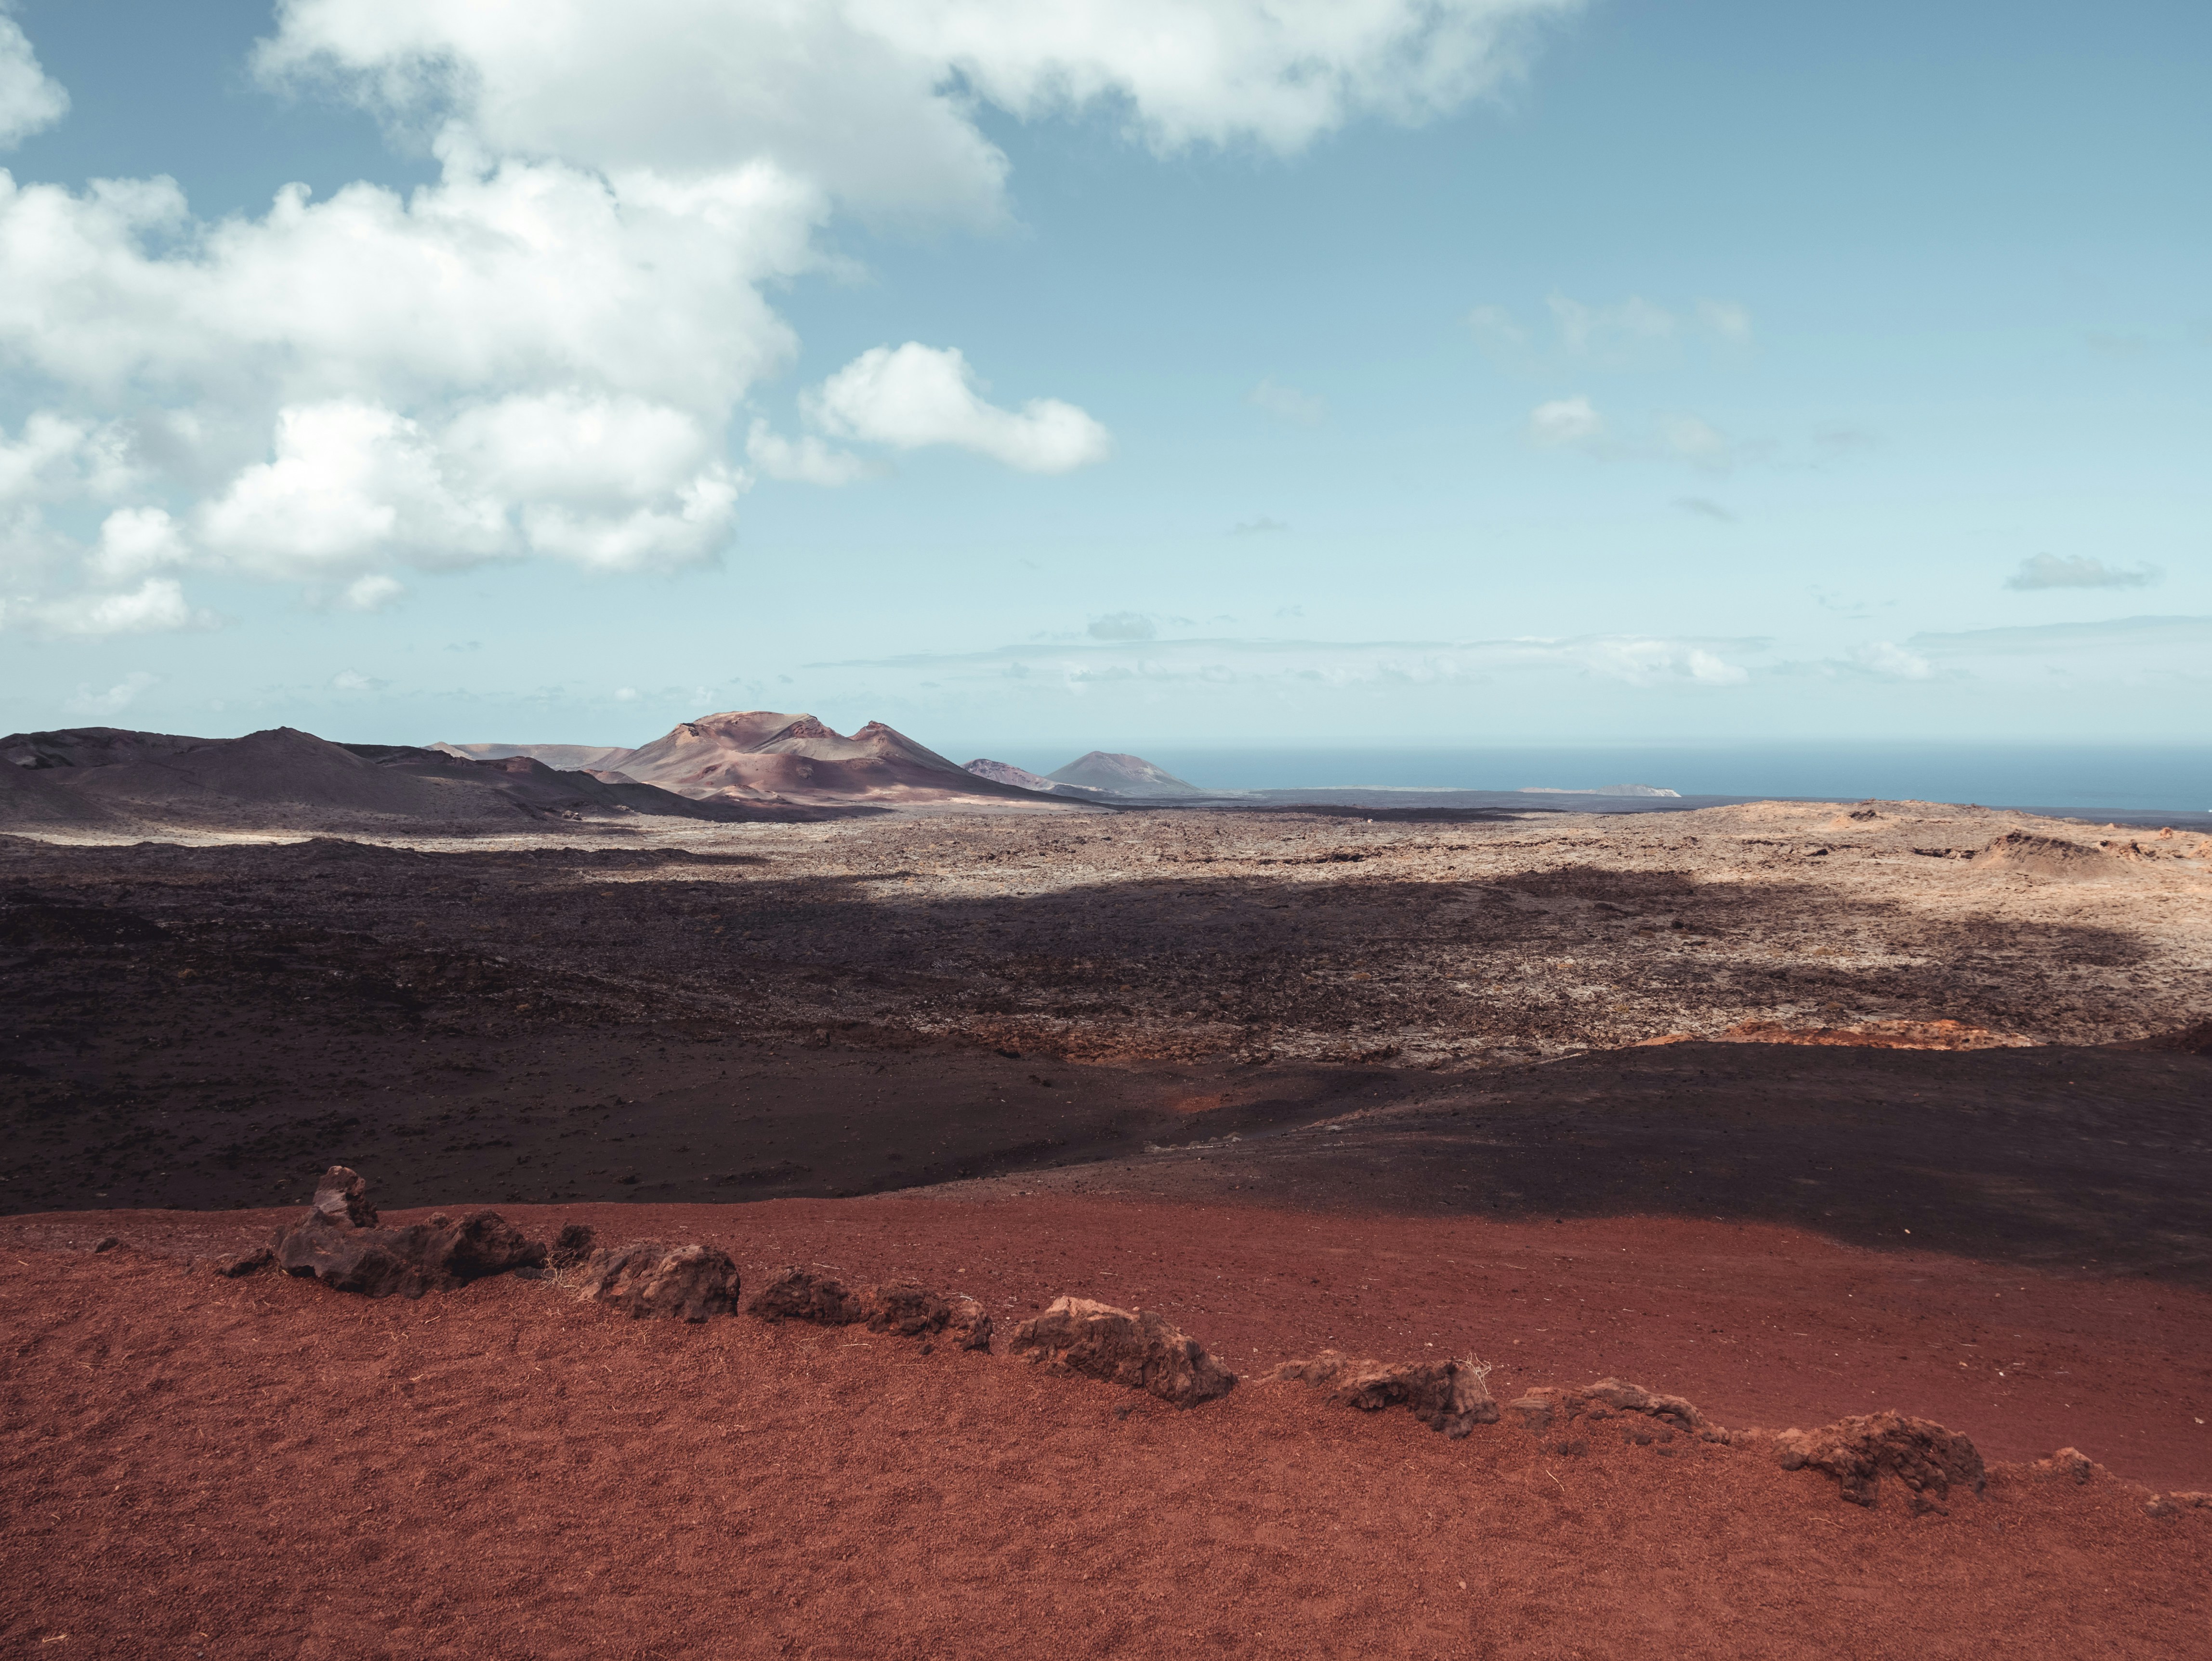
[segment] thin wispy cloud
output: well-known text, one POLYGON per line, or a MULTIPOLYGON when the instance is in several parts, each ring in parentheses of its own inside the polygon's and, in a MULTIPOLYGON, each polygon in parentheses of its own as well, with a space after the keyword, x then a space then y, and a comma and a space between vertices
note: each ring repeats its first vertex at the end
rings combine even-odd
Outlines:
POLYGON ((1264 379, 1247 393, 1245 402, 1273 417, 1296 425, 1317 426, 1324 420, 1327 411, 1326 401, 1320 396, 1264 379))
POLYGON ((1142 642, 1153 640, 1158 633, 1157 624, 1148 615, 1133 611, 1121 611, 1091 620, 1085 631, 1091 640, 1104 642, 1142 642))
POLYGON ((1528 432, 1533 441, 1546 447, 1581 449, 1593 452, 1609 440, 1607 425, 1588 396, 1577 395, 1546 401, 1532 410, 1528 419, 1528 432))
POLYGON ((2144 564, 2127 567, 2109 565, 2100 559, 2086 556, 2060 557, 2040 553, 2025 559, 2003 586, 2016 592, 2060 589, 2125 589, 2148 587, 2161 575, 2155 568, 2144 564))
POLYGON ((100 693, 82 687, 68 705, 72 713, 104 717, 117 716, 136 702, 141 694, 157 683, 158 678, 149 672, 142 671, 132 672, 100 693))
POLYGON ((1140 681, 1164 684, 1214 684, 1304 681, 1346 685, 1377 684, 1442 684, 1521 672, 1564 672, 1634 685, 1739 686, 1752 678, 1742 659, 1765 652, 1771 643, 1762 638, 1691 638, 1593 634, 1575 637, 1442 641, 1333 642, 1310 640, 1127 638, 1059 647, 1011 646, 965 654, 918 654, 808 665, 811 669, 916 670, 951 681, 967 674, 1054 678, 1070 686, 1140 681))
POLYGON ((1905 644, 1930 656, 1998 654, 2066 654, 2082 652, 2111 652, 2139 655, 2171 648, 2193 655, 2212 649, 2212 616, 2150 616, 2097 621, 2013 626, 1946 632, 1924 632, 1911 636, 1905 644))
POLYGON ((1544 301, 1542 323, 1532 323, 1505 306, 1492 303, 1475 306, 1465 316, 1466 326, 1482 349, 1503 366, 1527 370, 1575 365, 1608 370, 1663 368, 1680 361, 1685 347, 1739 348, 1750 345, 1754 335, 1749 307, 1733 301, 1705 298, 1680 307, 1660 305, 1637 295, 1611 302, 1589 302, 1554 292, 1544 301))
POLYGON ((1730 471, 1743 459, 1740 448, 1724 432, 1698 416, 1683 411, 1662 412, 1636 426, 1623 429, 1607 417, 1588 395, 1578 394, 1542 402, 1529 411, 1525 429, 1528 440, 1540 447, 1575 451, 1598 460, 1658 460, 1681 463, 1714 472, 1730 471))

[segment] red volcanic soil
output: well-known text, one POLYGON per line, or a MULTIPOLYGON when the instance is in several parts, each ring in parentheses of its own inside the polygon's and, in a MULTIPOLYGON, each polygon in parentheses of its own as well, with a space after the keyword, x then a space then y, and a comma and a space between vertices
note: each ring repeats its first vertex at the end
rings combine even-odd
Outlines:
POLYGON ((1868 1252, 1784 1228, 1631 1219, 1560 1224, 1346 1215, 1018 1194, 1009 1196, 508 1209, 529 1232, 584 1220, 614 1242, 650 1235, 722 1244, 755 1285, 771 1265, 826 1262, 856 1281, 900 1273, 983 1299, 1003 1325, 1061 1291, 1160 1309, 1243 1372, 1328 1344, 1395 1360, 1472 1352, 1498 1363, 1494 1394, 1616 1373, 1690 1397, 1722 1424, 1808 1424, 1885 1406, 1944 1421, 2001 1461, 2075 1444, 2118 1474, 2081 1484, 2019 1463, 1919 1518, 1892 1492, 1871 1512, 1842 1503, 1826 1477, 1781 1471, 1758 1446, 1634 1446, 1601 1426, 1562 1444, 1502 1423, 1449 1442, 1398 1412, 1363 1417, 1294 1386, 1255 1384, 1188 1413, 1121 1390, 853 1329, 624 1321, 545 1283, 500 1280, 415 1302, 373 1302, 270 1275, 224 1281, 205 1259, 264 1237, 279 1214, 51 1213, 0 1223, 0 1315, 12 1352, 0 1389, 0 1649, 28 1655, 366 1657, 1138 1654, 1945 1656, 2203 1653, 2212 1623, 2212 1509, 2148 1513, 2144 1489, 2212 1487, 2212 1296, 2166 1285, 2062 1278, 1931 1255, 1868 1252))

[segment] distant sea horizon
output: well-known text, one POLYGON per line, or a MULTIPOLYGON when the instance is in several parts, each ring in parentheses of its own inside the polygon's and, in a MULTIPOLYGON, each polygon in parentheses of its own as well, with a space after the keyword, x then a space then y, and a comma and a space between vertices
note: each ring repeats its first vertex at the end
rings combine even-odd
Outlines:
MULTIPOLYGON (((1263 746, 1260 745, 1143 746, 1133 751, 1194 785, 1210 790, 1424 790, 1508 792, 1532 789, 1588 790, 1630 783, 1672 790, 1684 796, 1916 800, 2088 812, 2121 811, 2201 814, 2212 811, 2212 745, 1966 744, 1890 745, 1643 745, 1453 747, 1263 746)), ((1023 746, 1012 753, 973 752, 1045 773, 1076 757, 1023 746)))

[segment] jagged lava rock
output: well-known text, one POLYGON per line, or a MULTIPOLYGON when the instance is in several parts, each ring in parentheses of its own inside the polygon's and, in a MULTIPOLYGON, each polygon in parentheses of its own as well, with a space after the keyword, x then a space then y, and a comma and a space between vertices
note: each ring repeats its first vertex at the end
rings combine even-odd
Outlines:
POLYGON ((430 1222, 387 1229, 378 1226, 378 1213, 367 1201, 367 1181, 349 1168, 333 1165, 321 1177, 305 1220, 281 1234, 272 1247, 276 1262, 289 1275, 318 1279, 332 1288, 377 1297, 398 1294, 410 1298, 514 1269, 541 1267, 546 1260, 545 1246, 525 1237, 494 1211, 474 1212, 455 1224, 441 1216, 430 1222))
POLYGON ((1497 1422, 1499 1409, 1486 1387, 1488 1368, 1468 1358, 1432 1362, 1388 1364, 1372 1360, 1356 1360, 1339 1352, 1327 1349, 1311 1360, 1287 1361, 1276 1369, 1274 1378, 1327 1390, 1329 1403, 1372 1412, 1396 1404, 1406 1404, 1422 1423, 1455 1439, 1468 1435, 1474 1424, 1497 1422))
POLYGON ((959 1350, 989 1352, 994 1331, 992 1317, 975 1299, 962 1296, 954 1301, 945 1331, 945 1339, 959 1350))
POLYGON ((791 1319, 830 1325, 852 1324, 867 1317, 860 1299, 838 1280, 793 1267, 781 1272, 750 1299, 746 1308, 753 1316, 773 1322, 791 1319))
POLYGON ((1686 1433, 1699 1432, 1709 1440, 1725 1441, 1728 1434, 1708 1427, 1697 1408, 1683 1397, 1649 1391, 1629 1382, 1609 1377, 1588 1386, 1577 1388, 1538 1387, 1507 1405, 1520 1415, 1523 1427, 1535 1433, 1550 1428, 1555 1421, 1570 1421, 1579 1417, 1601 1420, 1618 1415, 1634 1414, 1654 1418, 1686 1433))
POLYGON ((944 1299, 912 1282, 892 1282, 868 1288, 860 1295, 868 1329, 905 1336, 927 1336, 942 1331, 949 1323, 951 1309, 944 1299))
POLYGON ((223 1258, 216 1263, 214 1273, 226 1278, 240 1278, 250 1275, 271 1266, 276 1262, 276 1254, 271 1247, 263 1246, 223 1258))
POLYGON ((793 1319, 831 1325, 866 1324, 870 1330, 927 1339, 943 1333, 962 1350, 988 1349, 993 1329, 990 1318, 973 1299, 963 1298, 955 1304, 912 1282, 890 1282, 854 1290, 836 1279, 793 1267, 782 1271, 750 1300, 748 1312, 773 1322, 793 1319))
POLYGON ((1236 1375, 1218 1363, 1199 1342, 1171 1327, 1156 1311, 1129 1311, 1090 1300, 1062 1296, 1039 1316, 1022 1324, 1013 1335, 1008 1351, 1054 1372, 1075 1373, 1144 1390, 1177 1407, 1188 1407, 1225 1395, 1236 1385, 1236 1375))
POLYGON ((697 1323, 736 1311, 740 1287, 738 1270, 726 1252, 696 1244, 674 1245, 649 1241, 594 1250, 586 1264, 579 1296, 605 1303, 636 1318, 666 1317, 697 1323))
POLYGON ((2063 1476, 2085 1486, 2100 1469, 2077 1449, 2069 1446, 2061 1448, 2045 1459, 2036 1462, 2035 1468, 2039 1472, 2063 1476))
POLYGON ((556 1238, 550 1250, 550 1262, 554 1267, 563 1269, 579 1267, 587 1262, 598 1247, 596 1231, 587 1225, 570 1224, 564 1226, 556 1238))
POLYGON ((1947 1498, 1953 1482, 1967 1483, 1977 1494, 1984 1489, 1985 1474, 1983 1458, 1969 1439, 1933 1421, 1885 1411, 1875 1415, 1849 1417, 1811 1431, 1790 1429, 1775 1438, 1775 1456, 1784 1469, 1814 1469, 1835 1479, 1844 1499, 1859 1506, 1875 1506, 1881 1475, 1893 1474, 1905 1484, 1916 1512, 1940 1508, 1928 1494, 1947 1498))

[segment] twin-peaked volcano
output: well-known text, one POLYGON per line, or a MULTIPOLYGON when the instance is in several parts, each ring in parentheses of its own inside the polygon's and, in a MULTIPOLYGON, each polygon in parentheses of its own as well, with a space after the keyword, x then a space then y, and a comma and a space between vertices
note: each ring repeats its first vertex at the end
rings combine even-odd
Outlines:
POLYGON ((836 733, 810 715, 736 710, 680 724, 664 737, 605 764, 626 777, 693 797, 721 796, 740 800, 913 802, 979 796, 1035 801, 1035 793, 976 776, 881 722, 870 722, 848 737, 836 733))

